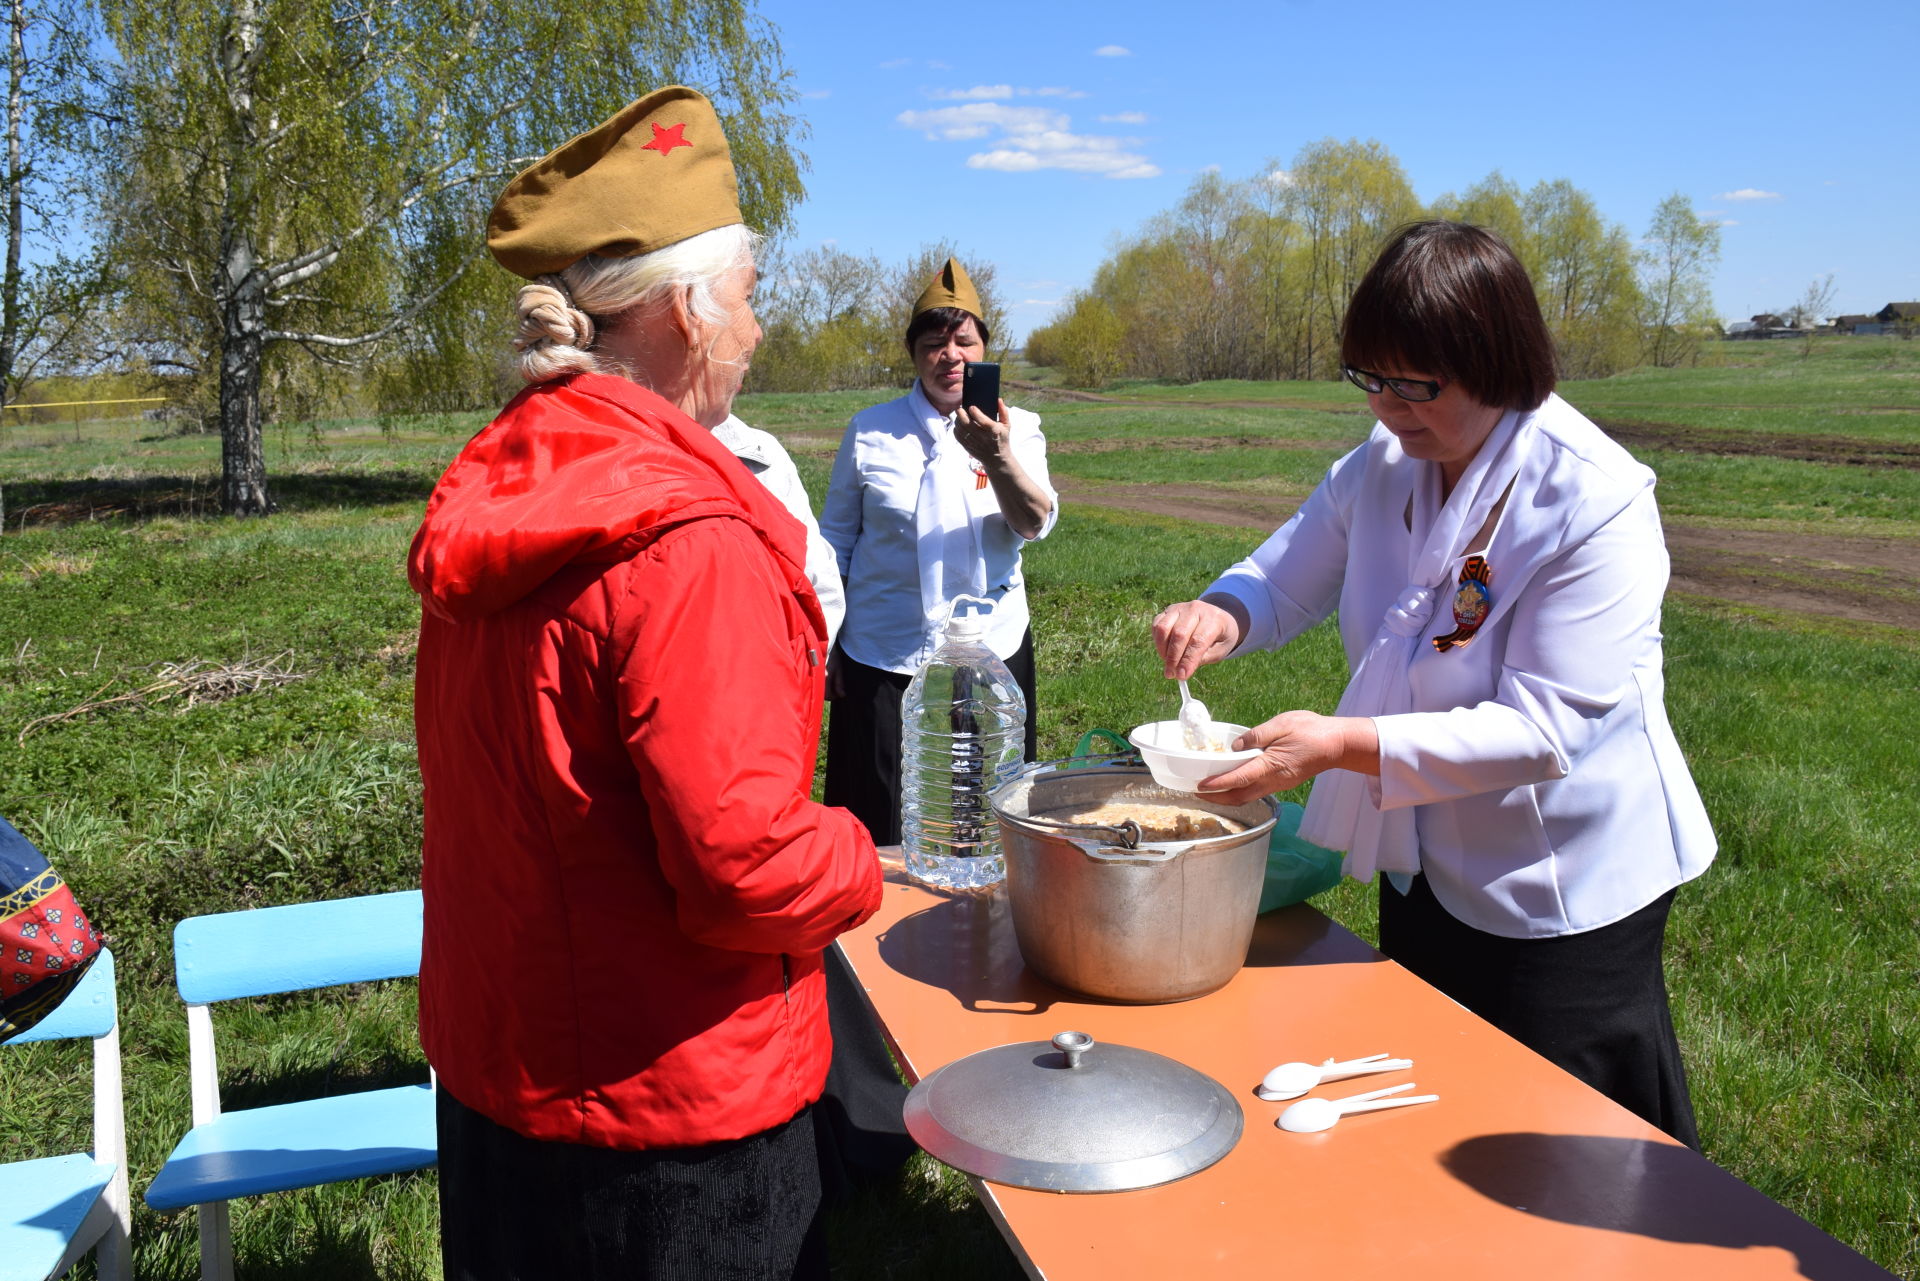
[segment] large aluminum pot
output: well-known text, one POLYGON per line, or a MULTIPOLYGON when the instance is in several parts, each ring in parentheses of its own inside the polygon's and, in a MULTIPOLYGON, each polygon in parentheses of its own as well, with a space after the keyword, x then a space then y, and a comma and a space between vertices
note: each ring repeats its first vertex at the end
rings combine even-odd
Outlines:
POLYGON ((1027 965, 1052 982, 1079 992, 1123 1003, 1168 1003, 1200 997, 1226 984, 1245 962, 1262 892, 1269 836, 1278 809, 1269 797, 1235 807, 1159 787, 1142 765, 1045 763, 1030 768, 996 788, 989 797, 1002 832, 1010 902, 1018 946, 1027 965), (1064 825, 1045 816, 1132 800, 1181 804, 1247 824, 1243 833, 1197 840, 1152 843, 1120 829, 1064 825))

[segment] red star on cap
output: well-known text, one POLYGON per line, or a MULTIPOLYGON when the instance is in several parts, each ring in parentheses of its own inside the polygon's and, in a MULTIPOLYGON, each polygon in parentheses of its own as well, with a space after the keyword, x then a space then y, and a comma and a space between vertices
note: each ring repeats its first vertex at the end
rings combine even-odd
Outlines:
POLYGON ((652 123, 653 139, 641 148, 657 151, 664 156, 677 147, 689 147, 693 145, 683 137, 684 123, 665 128, 657 123, 652 123))

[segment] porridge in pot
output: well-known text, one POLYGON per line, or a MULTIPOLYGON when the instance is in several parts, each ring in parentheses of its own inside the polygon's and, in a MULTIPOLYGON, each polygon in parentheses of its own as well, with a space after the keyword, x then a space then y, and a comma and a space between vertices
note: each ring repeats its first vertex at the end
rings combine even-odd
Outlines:
POLYGON ((1138 800, 1116 800, 1093 806, 1072 806, 1035 815, 1055 823, 1107 827, 1117 827, 1130 819, 1139 827, 1142 840, 1151 842, 1197 840, 1237 834, 1246 830, 1248 825, 1197 807, 1175 803, 1138 800))

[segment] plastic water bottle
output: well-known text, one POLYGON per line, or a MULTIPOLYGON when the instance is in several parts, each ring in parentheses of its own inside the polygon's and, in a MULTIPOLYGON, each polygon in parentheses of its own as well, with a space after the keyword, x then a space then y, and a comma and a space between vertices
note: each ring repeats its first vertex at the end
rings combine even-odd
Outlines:
POLYGON ((907 872, 927 884, 947 888, 985 888, 1004 880, 1005 868, 999 828, 987 797, 994 787, 1021 767, 1026 711, 1024 696, 1005 664, 984 642, 984 615, 960 616, 958 601, 937 649, 913 678, 904 696, 902 711, 902 840, 907 872))

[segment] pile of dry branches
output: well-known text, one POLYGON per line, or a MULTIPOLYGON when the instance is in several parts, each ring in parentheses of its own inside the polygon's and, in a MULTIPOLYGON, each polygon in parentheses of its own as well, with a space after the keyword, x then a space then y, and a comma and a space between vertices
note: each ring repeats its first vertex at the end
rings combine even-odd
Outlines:
POLYGON ((110 680, 85 701, 66 711, 35 718, 23 727, 16 740, 22 743, 32 732, 46 726, 76 719, 113 707, 134 705, 149 706, 182 700, 182 711, 200 704, 211 703, 304 679, 306 673, 292 671, 293 652, 288 650, 265 660, 241 659, 227 665, 196 659, 178 663, 161 663, 152 669, 156 678, 141 687, 108 697, 99 697, 113 684, 110 680))

